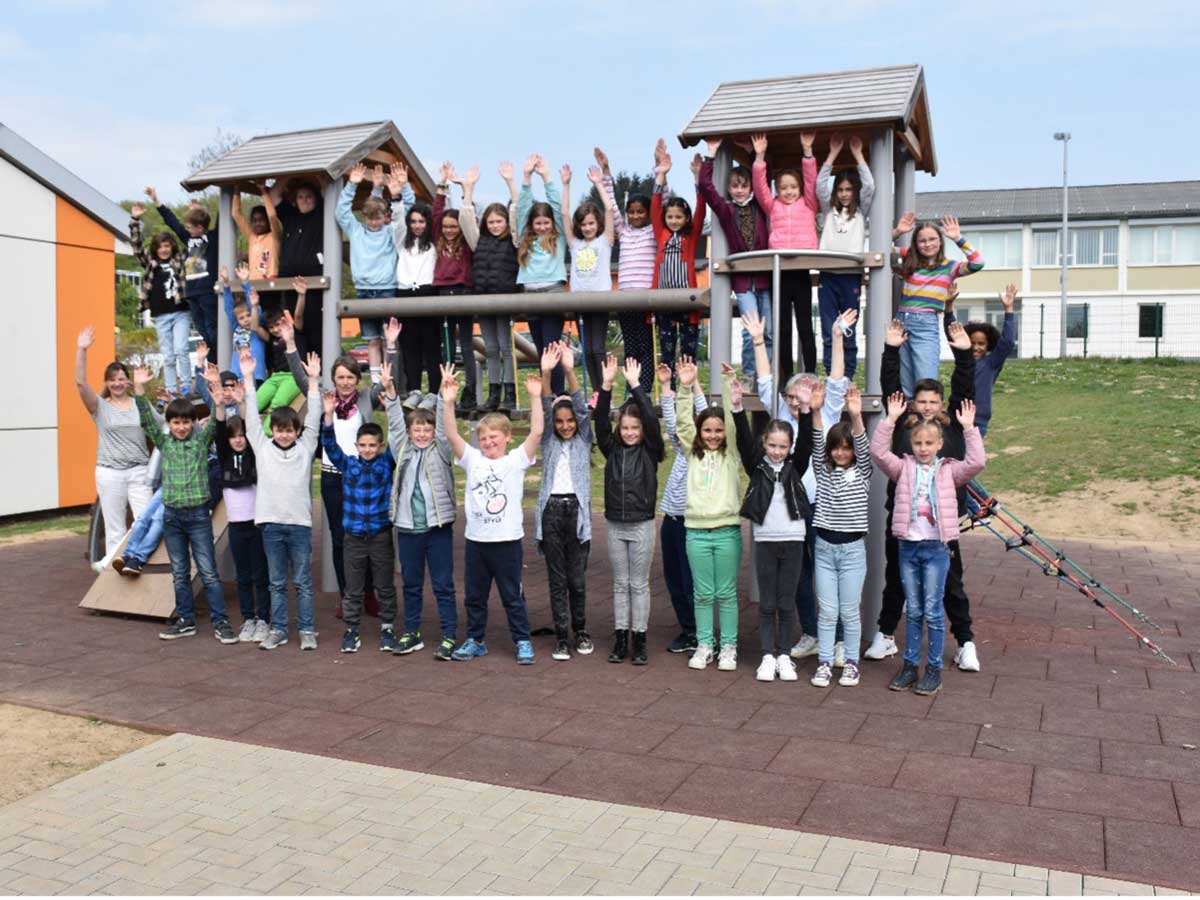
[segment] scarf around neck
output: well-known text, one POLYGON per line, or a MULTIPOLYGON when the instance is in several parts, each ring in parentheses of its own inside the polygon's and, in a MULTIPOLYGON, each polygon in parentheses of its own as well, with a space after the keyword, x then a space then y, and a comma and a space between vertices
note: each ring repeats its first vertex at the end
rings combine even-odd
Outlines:
POLYGON ((343 399, 340 395, 336 395, 335 402, 335 414, 336 418, 344 420, 351 418, 358 410, 358 396, 356 392, 343 399))

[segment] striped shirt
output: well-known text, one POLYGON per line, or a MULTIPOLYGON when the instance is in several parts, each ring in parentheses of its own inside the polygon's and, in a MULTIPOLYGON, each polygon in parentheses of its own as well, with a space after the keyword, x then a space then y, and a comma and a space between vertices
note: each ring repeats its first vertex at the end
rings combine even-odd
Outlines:
POLYGON ((613 212, 616 235, 621 244, 618 261, 618 290, 647 290, 652 287, 656 252, 655 239, 652 226, 648 223, 643 228, 633 228, 624 220, 616 203, 612 177, 607 175, 602 179, 609 206, 613 212))
POLYGON ((680 232, 673 232, 664 247, 664 254, 659 273, 658 285, 660 289, 689 288, 688 268, 682 254, 682 238, 680 232))
MULTIPOLYGON (((683 517, 686 511, 688 461, 690 449, 684 447, 677 434, 674 395, 665 391, 660 398, 663 422, 666 427, 667 435, 675 450, 675 454, 659 508, 664 515, 683 517)), ((698 414, 706 409, 708 404, 706 396, 700 391, 693 394, 694 412, 698 414)))
POLYGON ((873 468, 870 456, 869 438, 865 432, 853 436, 855 459, 853 468, 827 467, 824 460, 826 436, 824 430, 813 428, 813 468, 817 485, 817 498, 814 517, 814 527, 831 531, 850 534, 867 533, 868 527, 869 487, 873 468))
MULTIPOLYGON (((984 268, 984 262, 979 251, 975 250, 968 242, 960 238, 956 243, 966 256, 966 262, 943 259, 938 266, 930 267, 919 267, 909 275, 903 275, 900 265, 894 266, 894 271, 904 277, 900 309, 910 311, 926 311, 941 314, 944 310, 950 287, 957 278, 977 272, 984 268)), ((902 261, 911 248, 896 248, 896 253, 902 261)))

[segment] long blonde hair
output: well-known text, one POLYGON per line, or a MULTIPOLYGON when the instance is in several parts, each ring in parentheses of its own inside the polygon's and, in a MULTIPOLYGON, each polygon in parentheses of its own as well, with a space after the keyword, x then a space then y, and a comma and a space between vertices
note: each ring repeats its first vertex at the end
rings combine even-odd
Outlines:
POLYGON ((532 206, 523 228, 521 240, 518 246, 518 262, 523 268, 527 265, 532 254, 534 242, 539 242, 543 250, 553 256, 557 251, 558 231, 554 221, 553 210, 549 203, 543 202, 535 202, 532 206), (533 229, 533 220, 538 217, 544 217, 549 218, 552 224, 550 233, 539 238, 533 229))

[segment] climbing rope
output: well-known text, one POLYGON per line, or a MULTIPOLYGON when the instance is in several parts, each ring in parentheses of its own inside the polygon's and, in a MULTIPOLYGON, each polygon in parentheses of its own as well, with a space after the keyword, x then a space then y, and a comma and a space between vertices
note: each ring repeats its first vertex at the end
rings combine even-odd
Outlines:
POLYGON ((1162 628, 1141 610, 1121 597, 1073 561, 1059 548, 1043 537, 1030 525, 1021 520, 976 481, 967 484, 969 514, 961 525, 966 530, 983 528, 997 537, 1005 544, 1006 551, 1014 551, 1051 576, 1076 590, 1110 615, 1137 639, 1138 643, 1173 666, 1174 661, 1166 652, 1105 602, 1104 597, 1121 606, 1137 620, 1161 632, 1162 628))

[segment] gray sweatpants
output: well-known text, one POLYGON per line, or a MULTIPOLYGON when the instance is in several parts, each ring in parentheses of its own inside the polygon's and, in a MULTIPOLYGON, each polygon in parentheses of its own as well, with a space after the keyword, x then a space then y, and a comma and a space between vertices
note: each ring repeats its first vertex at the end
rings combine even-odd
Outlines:
POLYGON ((647 631, 650 601, 649 576, 655 545, 655 519, 650 519, 642 522, 630 523, 606 522, 612 571, 614 598, 614 625, 616 630, 647 631))
POLYGON ((511 324, 508 316, 488 316, 478 317, 486 350, 488 385, 515 384, 511 337, 511 324))

